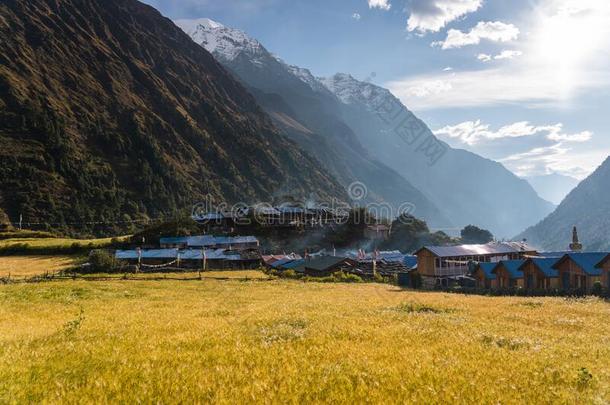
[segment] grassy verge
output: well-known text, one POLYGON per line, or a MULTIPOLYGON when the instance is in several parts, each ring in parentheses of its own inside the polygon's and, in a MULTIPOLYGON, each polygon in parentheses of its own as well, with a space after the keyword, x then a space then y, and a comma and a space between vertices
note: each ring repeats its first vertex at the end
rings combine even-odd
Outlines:
POLYGON ((178 402, 253 403, 353 402, 358 403, 607 403, 610 399, 610 322, 610 305, 599 299, 488 297, 405 291, 388 285, 361 283, 357 284, 310 283, 288 280, 254 281, 205 279, 201 281, 74 281, 0 286, 0 403, 102 403, 113 402, 174 403, 178 402))

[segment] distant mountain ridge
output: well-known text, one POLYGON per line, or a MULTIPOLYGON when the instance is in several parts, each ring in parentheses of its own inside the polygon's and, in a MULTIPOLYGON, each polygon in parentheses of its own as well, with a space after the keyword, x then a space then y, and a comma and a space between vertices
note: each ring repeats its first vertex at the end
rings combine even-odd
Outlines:
MULTIPOLYGON (((446 218, 457 228, 473 223, 489 229, 498 237, 509 237, 547 215, 555 207, 539 197, 531 186, 524 180, 520 179, 500 164, 463 150, 452 149, 445 143, 437 139, 427 126, 386 89, 367 82, 358 81, 348 74, 338 74, 329 78, 316 78, 307 69, 291 66, 265 51, 262 45, 241 31, 228 28, 209 19, 194 21, 176 21, 189 35, 208 49, 248 85, 259 90, 257 99, 269 111, 284 109, 282 115, 287 115, 320 137, 313 143, 341 139, 354 146, 353 151, 386 168, 405 181, 446 218), (437 164, 430 165, 430 158, 415 144, 409 145, 403 138, 431 140, 447 149, 437 164), (390 106, 395 109, 398 120, 386 120, 379 111, 390 106), (281 94, 282 102, 268 93, 281 94), (304 100, 315 100, 316 108, 304 100), (320 116, 325 116, 324 120, 328 125, 320 124, 320 116), (407 124, 401 128, 396 129, 403 122, 407 124)), ((293 137, 302 145, 311 140, 311 136, 293 128, 293 137)), ((332 155, 341 157, 345 143, 321 161, 332 167, 332 155)), ((350 153, 348 160, 357 159, 357 155, 350 153)), ((270 114, 278 120, 278 111, 270 114)))
POLYGON ((229 202, 267 201, 283 193, 306 197, 315 194, 321 199, 347 199, 345 189, 312 157, 280 133, 243 85, 238 81, 204 49, 196 44, 179 28, 153 8, 134 0, 30 0, 0 2, 0 212, 4 212, 15 222, 21 213, 25 223, 84 233, 124 233, 132 223, 187 210, 208 195, 229 202))
POLYGON ((545 175, 524 177, 539 194, 542 198, 555 204, 559 205, 568 194, 579 184, 579 180, 574 178, 556 173, 545 175))
POLYGON ((341 102, 309 70, 289 65, 270 53, 257 41, 241 31, 229 28, 208 19, 193 20, 179 20, 175 22, 189 35, 209 51, 248 86, 259 102, 285 133, 322 162, 329 171, 346 187, 355 182, 363 182, 368 189, 368 202, 388 202, 396 208, 405 203, 411 203, 416 207, 412 214, 427 220, 432 226, 449 226, 450 222, 427 197, 396 172, 371 156, 341 117, 341 102))
POLYGON ((571 241, 572 227, 577 226, 581 242, 587 251, 606 251, 610 249, 610 156, 597 170, 570 192, 553 213, 536 225, 529 228, 517 237, 521 239, 525 238, 533 245, 546 250, 566 250, 571 241))
POLYGON ((389 90, 368 82, 359 81, 346 74, 338 74, 322 81, 345 102, 343 115, 365 147, 381 160, 401 174, 421 190, 460 227, 470 224, 475 224, 492 231, 497 238, 508 238, 518 232, 521 227, 538 221, 554 209, 553 205, 539 197, 529 183, 519 178, 499 163, 464 150, 452 148, 434 135, 427 125, 406 108, 389 90), (419 146, 424 139, 434 139, 445 146, 445 154, 434 164, 419 146))

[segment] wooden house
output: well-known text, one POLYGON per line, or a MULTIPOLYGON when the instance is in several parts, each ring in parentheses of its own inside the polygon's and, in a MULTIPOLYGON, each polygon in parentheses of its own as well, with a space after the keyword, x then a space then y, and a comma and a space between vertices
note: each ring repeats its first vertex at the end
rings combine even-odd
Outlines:
POLYGON ((610 291, 610 254, 608 254, 603 260, 595 266, 602 271, 601 277, 602 287, 610 291))
POLYGON ((496 267, 497 263, 492 263, 484 262, 477 264, 475 270, 472 275, 475 280, 476 286, 477 288, 488 289, 493 289, 497 288, 497 278, 496 274, 491 271, 496 267))
POLYGON ((529 258, 523 263, 519 269, 523 272, 524 288, 530 290, 542 290, 559 289, 559 274, 553 267, 560 258, 558 257, 552 258, 543 257, 539 258, 529 258))
POLYGON ((608 255, 607 253, 568 253, 558 260, 552 267, 558 271, 560 289, 567 290, 579 289, 587 292, 591 290, 595 282, 602 281, 602 268, 598 267, 608 255))
POLYGON ((497 279, 496 282, 499 289, 524 287, 523 273, 520 269, 524 262, 524 260, 502 260, 496 264, 492 271, 496 275, 497 279))
POLYGON ((318 256, 316 257, 311 257, 306 259, 296 267, 292 268, 295 272, 304 274, 313 277, 327 277, 347 267, 352 267, 357 263, 353 260, 345 257, 327 256, 318 256))
POLYGON ((537 256, 536 250, 521 242, 507 242, 495 243, 472 245, 446 246, 425 246, 416 252, 418 267, 418 271, 424 279, 425 284, 430 285, 430 280, 433 280, 432 284, 442 285, 449 279, 467 276, 470 271, 470 266, 471 262, 483 263, 488 262, 497 263, 503 260, 511 260, 524 259, 529 256, 537 256))

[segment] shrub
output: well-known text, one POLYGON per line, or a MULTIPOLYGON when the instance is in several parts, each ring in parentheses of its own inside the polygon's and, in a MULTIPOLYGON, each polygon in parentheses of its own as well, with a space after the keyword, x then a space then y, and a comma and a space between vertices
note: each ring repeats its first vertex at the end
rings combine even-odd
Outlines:
POLYGON ((280 276, 283 278, 289 278, 293 279, 298 278, 298 275, 294 270, 290 269, 288 270, 286 270, 280 273, 280 276))
POLYGON ((115 257, 108 252, 104 250, 92 250, 89 255, 90 271, 96 273, 105 273, 112 272, 115 267, 115 257))
POLYGON ((597 296, 601 296, 603 292, 603 290, 602 285, 600 281, 596 281, 593 285, 591 291, 592 294, 597 296))
POLYGON ((359 283, 363 282, 362 278, 360 276, 353 274, 349 274, 343 272, 343 271, 339 271, 335 273, 330 277, 332 281, 339 282, 355 283, 359 283))

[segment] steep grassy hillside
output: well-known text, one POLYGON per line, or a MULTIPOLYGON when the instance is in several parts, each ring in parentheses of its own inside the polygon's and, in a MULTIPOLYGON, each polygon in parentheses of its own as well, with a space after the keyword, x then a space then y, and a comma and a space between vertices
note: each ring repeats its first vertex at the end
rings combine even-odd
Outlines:
POLYGON ((26 222, 39 227, 50 227, 87 233, 108 233, 126 229, 136 220, 173 214, 175 210, 186 209, 209 193, 217 198, 231 202, 269 199, 278 189, 306 197, 315 192, 320 198, 343 197, 344 190, 330 176, 321 171, 317 162, 277 132, 270 119, 260 110, 252 96, 206 52, 171 22, 152 8, 134 0, 32 0, 28 1, 5 1, 0 4, 0 207, 14 222, 22 213, 26 222))

